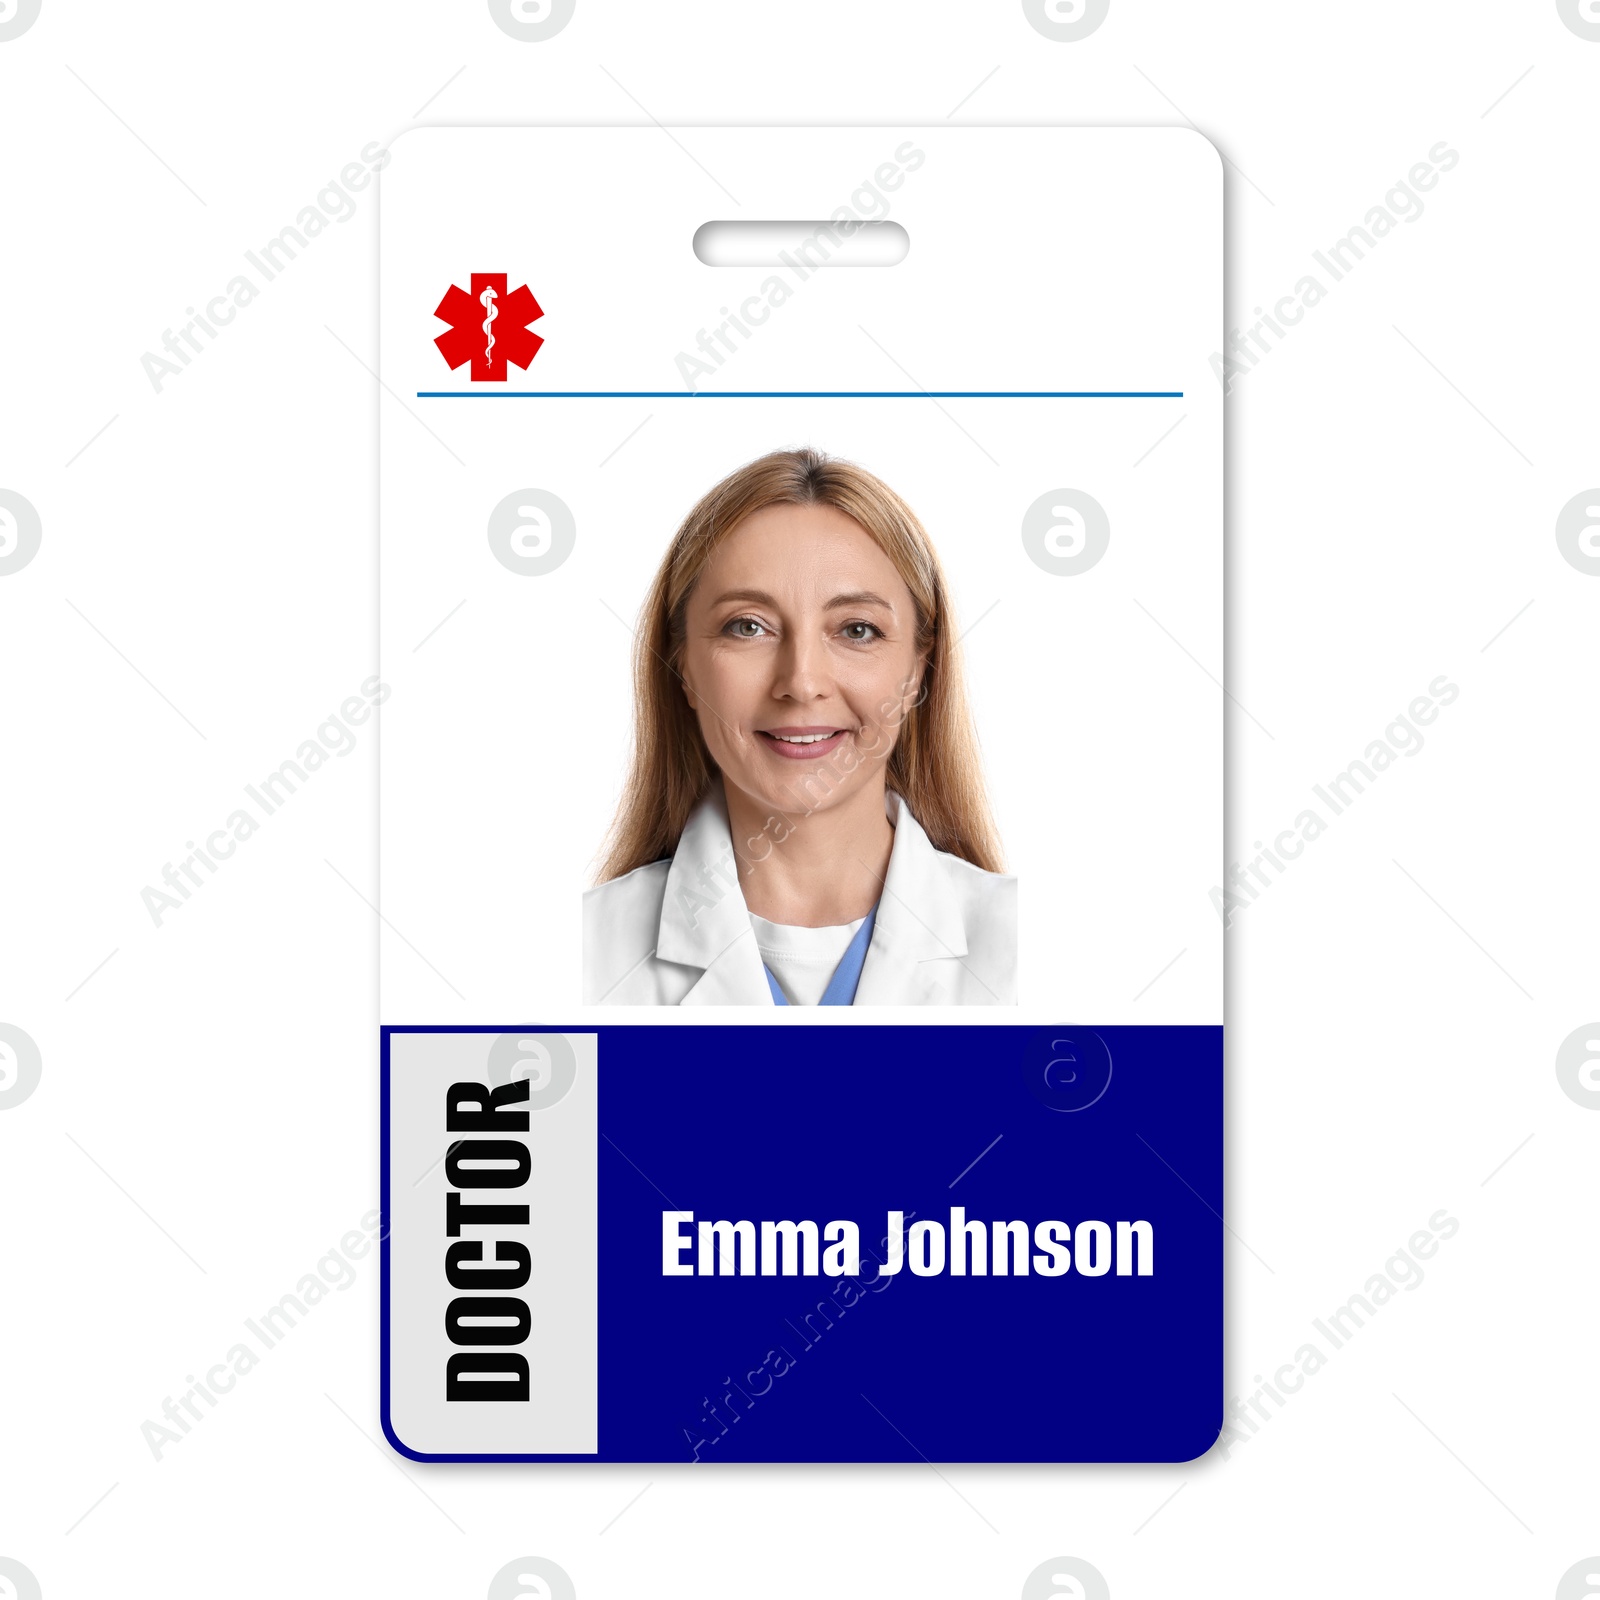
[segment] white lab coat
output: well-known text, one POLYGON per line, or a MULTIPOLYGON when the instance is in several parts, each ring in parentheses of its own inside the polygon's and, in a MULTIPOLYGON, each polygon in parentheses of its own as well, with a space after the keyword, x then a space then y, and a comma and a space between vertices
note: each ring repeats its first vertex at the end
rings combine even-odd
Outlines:
MULTIPOLYGON (((715 785, 690 816, 673 859, 647 864, 584 895, 583 1003, 629 1005, 775 1005, 738 879, 721 785, 715 785)), ((855 1005, 1014 1005, 1016 1001, 1016 878, 990 873, 933 846, 901 798, 890 794, 887 809, 896 834, 855 1005)))

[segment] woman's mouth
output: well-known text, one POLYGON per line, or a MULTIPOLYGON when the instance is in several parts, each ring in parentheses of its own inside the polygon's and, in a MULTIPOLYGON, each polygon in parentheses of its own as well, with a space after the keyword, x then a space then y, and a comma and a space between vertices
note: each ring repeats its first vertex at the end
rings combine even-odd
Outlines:
POLYGON ((792 760, 808 760, 817 759, 830 753, 848 736, 849 730, 823 726, 819 727, 782 727, 757 731, 759 739, 777 756, 792 760))

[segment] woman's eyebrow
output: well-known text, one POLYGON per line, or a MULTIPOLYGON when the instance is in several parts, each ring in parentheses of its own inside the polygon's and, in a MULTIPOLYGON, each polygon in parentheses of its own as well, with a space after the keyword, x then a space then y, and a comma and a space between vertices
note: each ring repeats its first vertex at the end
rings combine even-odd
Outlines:
MULTIPOLYGON (((750 603, 778 609, 778 601, 768 592, 750 588, 738 588, 723 592, 709 603, 714 607, 730 603, 750 603)), ((848 606, 875 605, 891 612, 895 609, 890 602, 873 591, 859 590, 839 593, 827 602, 825 609, 834 609, 848 606)))

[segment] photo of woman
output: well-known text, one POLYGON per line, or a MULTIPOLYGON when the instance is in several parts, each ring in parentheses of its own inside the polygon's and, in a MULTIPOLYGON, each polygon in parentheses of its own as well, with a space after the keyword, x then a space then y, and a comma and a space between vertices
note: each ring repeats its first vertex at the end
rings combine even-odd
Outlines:
POLYGON ((740 468, 703 495, 673 537, 645 603, 634 650, 635 724, 632 764, 595 886, 584 895, 584 1003, 639 1005, 1012 1005, 1016 1003, 1016 878, 1004 875, 965 695, 945 578, 917 516, 889 487, 861 467, 809 449, 775 451, 740 468))

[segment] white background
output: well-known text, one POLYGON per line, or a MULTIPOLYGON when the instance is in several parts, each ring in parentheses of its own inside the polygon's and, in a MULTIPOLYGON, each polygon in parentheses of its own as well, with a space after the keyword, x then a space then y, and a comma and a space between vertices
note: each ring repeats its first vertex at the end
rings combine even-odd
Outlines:
MULTIPOLYGON (((1045 39, 1016 5, 906 7, 593 4, 544 44, 510 39, 485 8, 44 5, 32 29, 1 47, 0 482, 40 511, 41 553, 0 585, 5 840, 0 1016, 39 1044, 41 1085, 0 1117, 0 1214, 5 1217, 0 1553, 27 1565, 45 1595, 478 1595, 519 1555, 558 1561, 582 1596, 1018 1594, 1029 1571, 1058 1553, 1093 1562, 1115 1596, 1555 1595, 1562 1573, 1600 1546, 1594 1511, 1595 1112, 1562 1094, 1553 1066, 1560 1041, 1596 1018, 1594 644, 1600 581, 1562 560, 1553 533, 1559 508, 1596 483, 1594 105, 1600 53, 1548 4, 1328 8, 1114 2, 1102 28, 1076 44, 1045 39), (424 1468, 396 1460, 376 1436, 376 1269, 370 1257, 158 1464, 139 1425, 228 1350, 376 1202, 372 739, 326 769, 158 930, 138 894, 374 671, 374 207, 329 231, 160 396, 138 362, 371 140, 388 140, 420 111, 423 121, 1196 122, 1229 157, 1230 324, 1277 300, 1441 138, 1462 162, 1230 395, 1230 648, 1230 859, 1281 827, 1441 672, 1462 687, 1418 756, 1399 762, 1230 928, 1228 1394, 1251 1392, 1443 1206, 1459 1234, 1246 1445, 1178 1468, 750 1470, 424 1468)), ((1037 1383, 1092 1383, 1067 1350, 1021 1351, 994 1399, 1015 1408, 1037 1383)), ((1223 663, 1172 659, 1174 693, 1223 663)))

